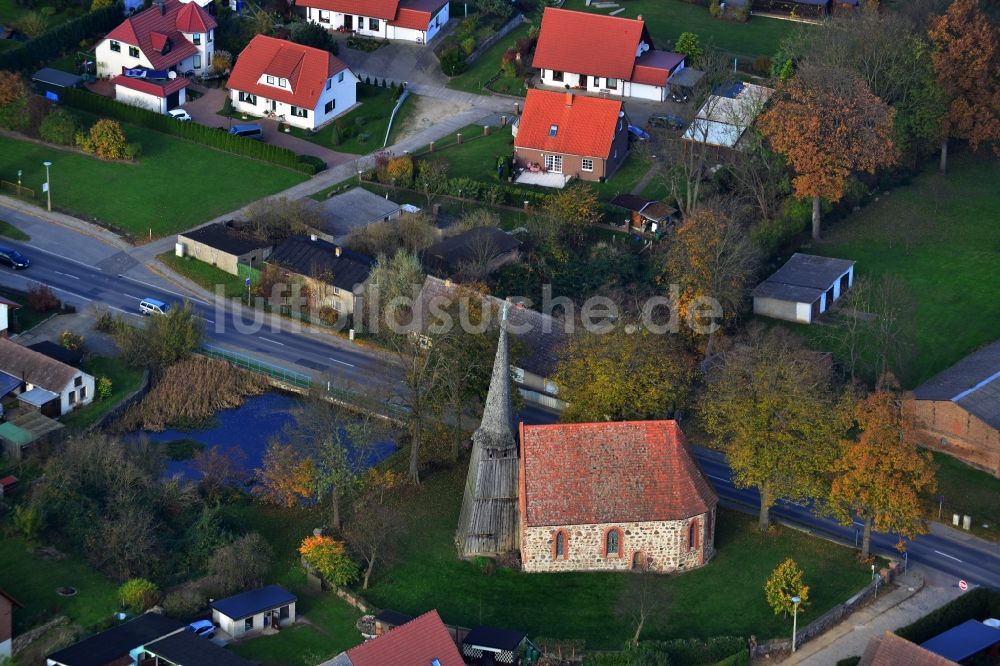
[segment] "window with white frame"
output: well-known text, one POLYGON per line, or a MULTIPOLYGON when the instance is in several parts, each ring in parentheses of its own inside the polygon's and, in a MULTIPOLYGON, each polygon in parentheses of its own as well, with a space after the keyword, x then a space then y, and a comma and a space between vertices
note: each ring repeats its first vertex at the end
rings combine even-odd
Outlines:
POLYGON ((308 109, 292 106, 291 109, 291 115, 295 117, 308 118, 309 111, 308 109))
POLYGON ((209 30, 208 35, 207 42, 212 43, 214 39, 214 28, 213 30, 209 30))
POLYGON ((256 96, 250 93, 240 91, 238 94, 238 98, 240 102, 244 102, 252 105, 256 105, 257 101, 256 96))
POLYGON ((138 47, 133 46, 129 46, 129 56, 134 58, 138 58, 140 54, 138 47))
POLYGON ((583 171, 592 172, 594 167, 593 159, 589 158, 583 158, 581 162, 581 167, 583 171))
POLYGON ((335 100, 330 100, 332 101, 327 102, 324 107, 324 112, 328 114, 332 112, 334 110, 335 106, 335 100))
POLYGON ((202 58, 200 54, 194 54, 192 64, 194 69, 199 69, 202 67, 202 58))
POLYGON ((618 79, 612 78, 606 78, 606 87, 610 89, 617 89, 618 85, 618 79))
POLYGON ((561 155, 554 155, 546 154, 544 157, 544 163, 546 171, 557 173, 562 173, 562 164, 563 160, 561 155))
POLYGON ((267 84, 274 85, 275 83, 275 77, 271 76, 272 75, 267 75, 265 80, 267 84))
POLYGON ((284 78, 280 78, 278 82, 279 87, 288 87, 288 80, 284 78))
POLYGON ((318 18, 319 22, 324 23, 330 23, 330 12, 327 10, 319 10, 318 18))
POLYGON ((111 51, 119 53, 121 52, 121 46, 120 42, 111 39, 109 47, 111 51))
POLYGON ((560 82, 564 81, 564 72, 560 71, 552 70, 552 79, 555 81, 560 82))
POLYGON ((202 37, 201 33, 194 33, 192 36, 192 43, 197 46, 202 44, 201 43, 202 37))
POLYGON ((337 78, 338 83, 341 82, 343 82, 344 78, 344 72, 342 71, 338 73, 338 80, 337 78))
POLYGON ((378 32, 377 31, 380 29, 379 20, 375 18, 369 18, 369 30, 378 32))

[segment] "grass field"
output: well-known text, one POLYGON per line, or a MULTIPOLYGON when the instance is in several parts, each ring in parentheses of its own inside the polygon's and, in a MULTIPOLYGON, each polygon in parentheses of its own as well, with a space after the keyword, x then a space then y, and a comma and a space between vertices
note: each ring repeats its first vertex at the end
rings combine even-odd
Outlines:
POLYGON ((173 270, 215 294, 217 285, 223 285, 225 297, 239 297, 247 295, 244 278, 228 273, 214 266, 190 257, 178 257, 172 250, 159 254, 157 258, 173 270))
MULTIPOLYGON (((361 83, 357 88, 358 107, 314 133, 293 128, 294 135, 331 150, 364 155, 382 148, 391 113, 395 105, 392 88, 383 88, 361 83), (333 141, 334 131, 337 126, 349 128, 354 134, 338 143, 333 141)), ((393 129, 389 137, 389 145, 395 142, 396 137, 416 101, 411 93, 400 109, 393 123, 393 129)))
MULTIPOLYGON (((801 24, 784 20, 754 16, 746 23, 712 19, 706 7, 678 0, 630 0, 622 5, 625 9, 618 17, 634 18, 641 14, 658 48, 665 49, 684 32, 696 33, 703 45, 711 44, 724 51, 747 56, 772 55, 778 50, 781 41, 801 24)), ((563 8, 607 14, 610 10, 588 7, 585 0, 567 0, 563 8)))
POLYGON ((55 208, 89 219, 97 219, 139 238, 164 236, 186 229, 240 207, 251 201, 283 190, 307 179, 306 175, 266 163, 232 155, 181 139, 131 125, 124 125, 128 140, 142 143, 142 155, 136 164, 105 162, 89 156, 51 146, 0 136, 0 179, 16 180, 17 169, 24 169, 23 183, 36 191, 40 205, 45 174, 44 161, 51 160, 52 200, 55 208))
MULTIPOLYGON (((482 89, 486 81, 499 72, 501 59, 505 51, 513 45, 519 39, 528 35, 530 24, 523 24, 514 30, 477 58, 466 71, 450 80, 447 85, 451 88, 477 94, 489 94, 482 89)), ((499 92, 524 95, 523 84, 519 78, 515 83, 506 80, 496 87, 499 92)))
POLYGON ((95 422, 115 406, 130 393, 138 388, 142 379, 142 370, 127 366, 120 357, 113 357, 93 356, 84 362, 82 369, 96 378, 107 377, 112 381, 112 395, 106 399, 96 398, 91 404, 73 412, 61 421, 69 428, 84 428, 95 422))
POLYGON ((0 569, 3 573, 3 588, 25 606, 13 613, 13 627, 15 635, 42 623, 57 614, 65 614, 74 622, 85 627, 107 618, 119 609, 115 584, 94 571, 81 561, 73 557, 57 560, 39 558, 21 538, 5 535, 0 541, 0 569), (76 588, 77 594, 70 597, 62 597, 56 593, 56 589, 65 586, 76 588))
MULTIPOLYGON (((951 525, 953 513, 972 516, 973 530, 977 535, 996 541, 1000 541, 1000 504, 997 500, 1000 496, 1000 479, 989 474, 973 468, 949 456, 935 452, 934 456, 938 469, 936 477, 938 482, 938 491, 935 495, 944 497, 941 521, 951 525)), ((929 498, 926 506, 928 515, 937 520, 939 507, 936 498, 929 498)))
MULTIPOLYGON (((404 507, 411 530, 401 542, 400 564, 377 572, 367 598, 377 606, 415 615, 436 607, 445 621, 469 627, 481 623, 524 630, 532 637, 545 636, 584 639, 588 648, 618 648, 628 639, 629 630, 614 612, 627 574, 597 573, 530 574, 500 569, 488 576, 471 563, 457 560, 453 543, 466 471, 460 466, 427 478, 416 496, 409 498, 404 507)), ((754 517, 720 509, 716 537, 718 553, 706 567, 680 575, 657 577, 657 583, 671 600, 671 611, 665 623, 652 622, 643 638, 698 637, 728 634, 768 638, 787 634, 791 620, 774 615, 766 604, 762 585, 775 566, 787 557, 793 557, 804 570, 812 604, 798 619, 807 623, 860 589, 870 578, 870 572, 856 562, 851 550, 781 527, 771 536, 756 532, 754 517)))

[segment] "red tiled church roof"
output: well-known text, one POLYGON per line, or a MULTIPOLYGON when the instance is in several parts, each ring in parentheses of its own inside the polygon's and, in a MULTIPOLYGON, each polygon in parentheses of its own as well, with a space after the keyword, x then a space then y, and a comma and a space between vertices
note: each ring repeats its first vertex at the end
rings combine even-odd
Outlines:
POLYGON ((576 525, 606 523, 664 521, 682 519, 708 512, 717 502, 717 496, 686 449, 683 433, 675 420, 611 422, 533 426, 521 426, 521 487, 524 511, 522 521, 525 526, 576 525))
POLYGON ((348 650, 346 653, 352 666, 430 666, 436 659, 440 666, 464 666, 464 662, 454 642, 436 610, 432 610, 374 639, 348 650))
POLYGON ((590 97, 530 88, 525 101, 523 113, 519 121, 515 147, 589 157, 609 158, 623 107, 621 100, 590 97), (552 125, 557 126, 553 136, 552 125))
POLYGON ((217 23, 209 13, 194 2, 184 3, 179 0, 165 0, 163 13, 157 4, 127 19, 108 34, 106 38, 139 47, 154 69, 166 69, 198 52, 197 48, 184 36, 183 32, 205 32, 216 27, 217 23), (164 54, 164 47, 169 41, 170 49, 164 54))
POLYGON ((632 74, 640 42, 644 41, 653 49, 653 44, 642 20, 554 8, 544 9, 537 45, 532 64, 535 68, 546 69, 629 80, 632 74))
POLYGON ((119 75, 111 79, 111 83, 120 86, 148 94, 163 98, 188 86, 189 82, 187 78, 183 76, 179 76, 175 79, 164 81, 154 81, 122 75, 119 75))
POLYGON ((258 34, 239 55, 227 85, 231 89, 250 93, 307 109, 315 108, 329 78, 347 68, 346 64, 326 51, 258 34), (258 83, 263 74, 288 79, 291 89, 258 83))

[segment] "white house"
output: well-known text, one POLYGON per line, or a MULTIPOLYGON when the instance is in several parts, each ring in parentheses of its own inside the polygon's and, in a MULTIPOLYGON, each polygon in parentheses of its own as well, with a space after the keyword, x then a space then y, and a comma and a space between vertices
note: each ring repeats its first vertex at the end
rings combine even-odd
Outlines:
POLYGON ((233 109, 256 116, 275 115, 290 125, 309 130, 315 129, 332 120, 356 104, 356 85, 358 80, 345 63, 326 51, 258 34, 238 56, 228 82, 233 109))
POLYGON ((684 69, 686 57, 682 54, 656 50, 641 15, 634 19, 547 7, 544 11, 532 66, 540 70, 540 81, 543 86, 665 102, 669 93, 669 79, 684 69))
POLYGON ((20 308, 20 305, 12 301, 0 297, 0 336, 7 336, 10 323, 10 310, 20 308))
POLYGON ((213 601, 209 604, 212 609, 212 621, 224 631, 235 639, 246 633, 275 625, 282 626, 293 624, 296 618, 296 605, 297 597, 279 585, 270 585, 265 587, 252 590, 224 599, 213 601))
POLYGON ((157 71, 172 71, 181 74, 190 71, 201 74, 209 69, 214 51, 214 33, 217 23, 208 11, 195 2, 180 0, 162 0, 151 7, 128 18, 109 33, 96 47, 96 64, 98 76, 109 78, 122 74, 124 70, 140 68, 157 71))
POLYGON ((172 79, 155 80, 119 75, 110 80, 115 86, 115 99, 123 103, 144 108, 156 112, 165 113, 186 103, 187 77, 179 76, 172 79))
POLYGON ((94 377, 78 369, 5 338, 0 338, 0 372, 20 380, 20 400, 37 408, 46 416, 57 418, 93 401, 95 390, 94 377))
POLYGON ((801 323, 811 323, 830 308, 834 302, 847 292, 854 282, 854 261, 796 253, 779 269, 753 291, 753 310, 755 314, 801 323))
POLYGON ((363 36, 385 39, 407 41, 423 44, 433 39, 449 19, 449 0, 297 0, 296 6, 304 8, 307 20, 333 30, 350 32, 363 36))

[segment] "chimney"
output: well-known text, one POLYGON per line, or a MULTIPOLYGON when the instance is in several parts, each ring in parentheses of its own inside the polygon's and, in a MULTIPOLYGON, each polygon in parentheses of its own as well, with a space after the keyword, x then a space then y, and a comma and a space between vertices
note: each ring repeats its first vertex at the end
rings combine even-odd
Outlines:
POLYGON ((447 288, 450 288, 452 284, 450 278, 446 278, 444 282, 444 286, 447 288))
POLYGON ((161 17, 163 14, 164 16, 166 11, 165 4, 164 0, 158 0, 158 3, 160 11, 161 17))
POLYGON ((565 96, 565 102, 567 107, 573 106, 574 97, 573 93, 567 89, 565 96))
POLYGON ((318 236, 315 234, 310 234, 310 241, 315 242, 318 240, 318 236))
POLYGON ((641 22, 642 20, 643 22, 643 17, 640 13, 638 16, 637 14, 637 20, 641 22))
POLYGON ((335 255, 336 257, 340 257, 342 253, 342 248, 339 246, 338 245, 335 249, 335 255))

